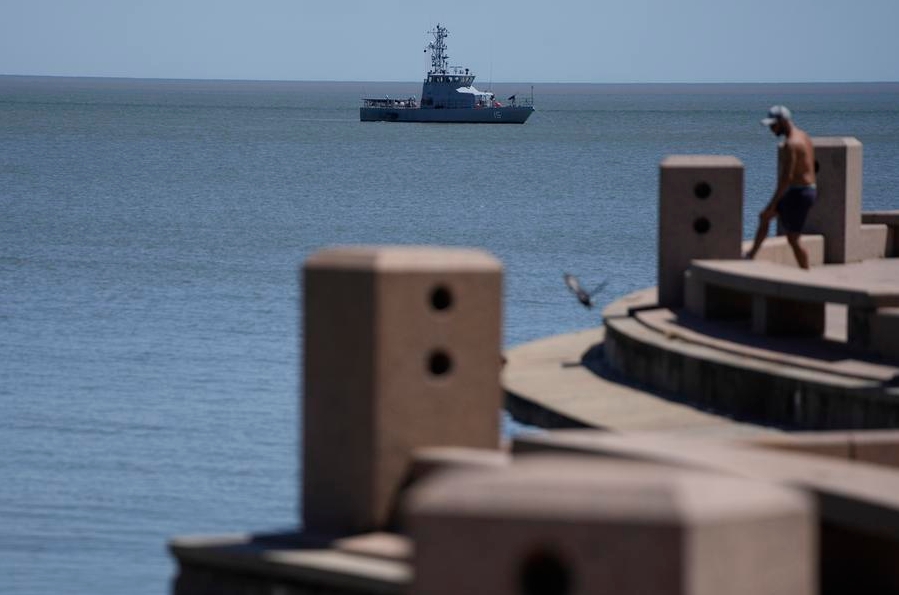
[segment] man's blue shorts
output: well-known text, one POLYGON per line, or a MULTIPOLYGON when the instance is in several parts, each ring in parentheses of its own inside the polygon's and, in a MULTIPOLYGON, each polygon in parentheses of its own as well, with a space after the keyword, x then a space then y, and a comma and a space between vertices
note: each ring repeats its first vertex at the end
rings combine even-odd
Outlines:
POLYGON ((790 186, 777 204, 777 210, 781 225, 787 233, 801 233, 808 213, 815 201, 817 193, 814 185, 807 186, 790 186))

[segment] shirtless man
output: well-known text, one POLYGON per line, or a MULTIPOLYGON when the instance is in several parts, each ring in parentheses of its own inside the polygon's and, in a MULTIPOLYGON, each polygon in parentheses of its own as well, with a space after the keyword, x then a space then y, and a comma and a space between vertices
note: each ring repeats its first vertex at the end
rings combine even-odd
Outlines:
POLYGON ((809 135, 793 123, 790 111, 786 107, 778 105, 771 107, 766 118, 761 121, 777 136, 785 136, 781 169, 776 189, 766 208, 761 212, 759 226, 751 249, 745 257, 752 260, 767 236, 770 222, 775 216, 779 217, 782 226, 786 232, 787 241, 792 249, 799 266, 805 269, 809 269, 808 254, 800 243, 800 235, 807 215, 816 198, 816 182, 814 164, 814 150, 809 135))

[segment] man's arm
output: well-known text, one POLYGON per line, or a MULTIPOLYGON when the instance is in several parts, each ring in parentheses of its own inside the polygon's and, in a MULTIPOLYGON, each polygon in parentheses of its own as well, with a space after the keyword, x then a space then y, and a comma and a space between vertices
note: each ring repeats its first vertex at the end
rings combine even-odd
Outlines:
POLYGON ((783 153, 782 166, 779 173, 777 186, 768 204, 763 213, 769 217, 776 215, 778 203, 790 185, 792 180, 796 162, 798 149, 796 145, 792 143, 788 140, 785 144, 783 153))

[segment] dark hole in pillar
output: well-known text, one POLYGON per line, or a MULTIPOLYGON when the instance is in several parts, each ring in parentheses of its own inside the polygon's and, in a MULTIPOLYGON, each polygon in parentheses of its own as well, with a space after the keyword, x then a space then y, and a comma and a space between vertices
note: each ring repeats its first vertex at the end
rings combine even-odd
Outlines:
POLYGON ((820 164, 818 160, 816 159, 814 162, 814 169, 815 173, 818 173, 820 169, 820 164))
POLYGON ((453 301, 453 296, 449 289, 445 286, 441 285, 436 287, 435 287, 431 293, 430 299, 432 307, 438 311, 448 310, 452 305, 453 301))
POLYGON ((697 198, 702 199, 706 199, 711 195, 712 189, 710 185, 706 182, 700 182, 695 185, 694 190, 694 194, 697 198))
POLYGON ((530 554, 523 561, 520 572, 520 585, 522 595, 567 595, 571 592, 572 582, 571 573, 568 567, 560 557, 549 551, 540 549, 530 554))
POLYGON ((432 351, 428 359, 428 369, 432 376, 443 376, 447 374, 451 371, 453 364, 451 357, 445 352, 441 350, 432 351))
POLYGON ((711 228, 711 224, 707 218, 703 217, 700 217, 693 221, 693 228, 696 233, 700 234, 704 234, 708 232, 711 228))

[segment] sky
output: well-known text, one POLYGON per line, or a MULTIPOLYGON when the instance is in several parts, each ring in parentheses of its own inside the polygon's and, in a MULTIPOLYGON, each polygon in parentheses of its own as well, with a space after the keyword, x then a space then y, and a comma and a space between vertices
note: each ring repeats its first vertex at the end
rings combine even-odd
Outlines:
POLYGON ((684 83, 699 82, 848 82, 899 81, 899 0, 461 0, 437 2, 426 0, 242 0, 0 0, 0 74, 17 75, 314 81, 419 81, 428 69, 428 32, 438 23, 448 28, 449 64, 470 67, 482 82, 684 83))

